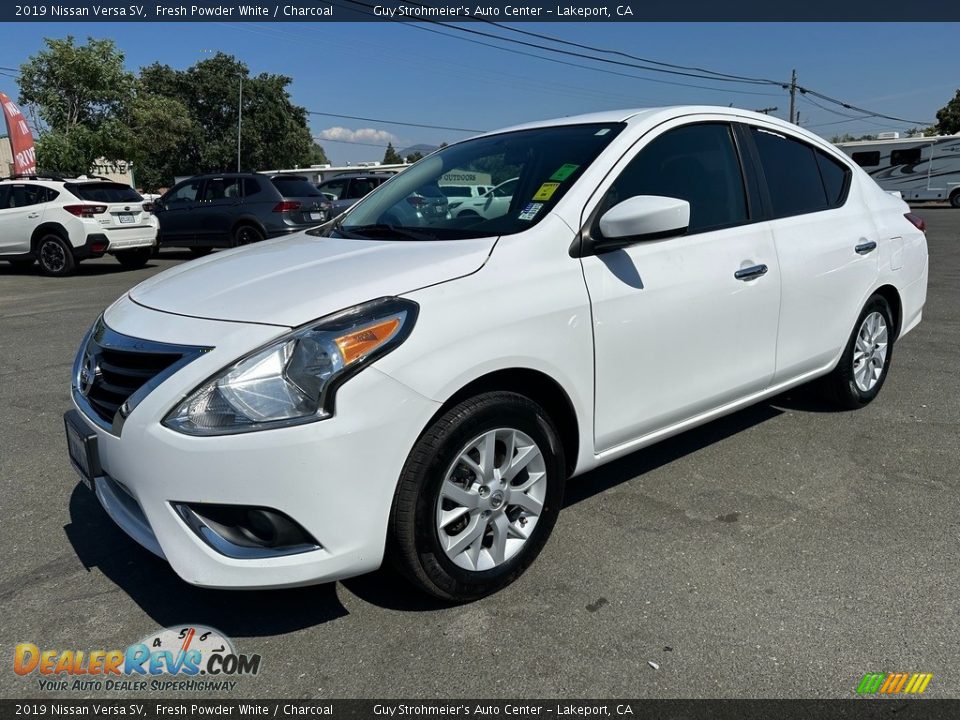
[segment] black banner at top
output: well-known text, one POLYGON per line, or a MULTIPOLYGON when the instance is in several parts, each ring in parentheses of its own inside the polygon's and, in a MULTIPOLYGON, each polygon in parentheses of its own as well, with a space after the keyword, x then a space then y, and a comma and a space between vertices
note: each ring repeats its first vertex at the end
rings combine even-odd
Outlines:
POLYGON ((126 2, 119 0, 42 0, 34 3, 0 2, 0 21, 11 22, 401 22, 417 21, 441 23, 458 22, 601 22, 700 21, 738 22, 783 21, 880 22, 960 21, 960 4, 952 0, 930 0, 910 6, 901 0, 806 0, 802 2, 771 2, 767 0, 685 0, 679 3, 659 0, 522 0, 469 2, 454 0, 294 0, 289 2, 228 0, 159 0, 126 2))

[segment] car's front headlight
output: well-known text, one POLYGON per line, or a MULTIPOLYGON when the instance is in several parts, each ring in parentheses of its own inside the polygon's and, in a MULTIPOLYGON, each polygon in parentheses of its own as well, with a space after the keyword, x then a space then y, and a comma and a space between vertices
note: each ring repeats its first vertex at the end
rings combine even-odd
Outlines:
POLYGON ((381 298, 334 314, 297 330, 253 352, 211 378, 185 398, 162 422, 166 427, 191 435, 219 435, 280 427, 323 419, 332 415, 336 388, 363 367, 395 348, 409 335, 417 316, 418 304, 401 298, 381 298))

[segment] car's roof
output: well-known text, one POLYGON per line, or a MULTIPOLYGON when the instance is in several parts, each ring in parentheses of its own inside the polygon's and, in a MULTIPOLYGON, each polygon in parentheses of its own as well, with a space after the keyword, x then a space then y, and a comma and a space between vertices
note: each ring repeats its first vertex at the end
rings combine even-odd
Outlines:
POLYGON ((643 108, 635 108, 604 111, 536 121, 508 127, 494 131, 498 133, 517 130, 580 124, 638 123, 656 117, 660 119, 696 114, 707 114, 756 119, 780 125, 788 129, 797 130, 796 126, 774 117, 743 109, 724 106, 696 105, 679 105, 643 108))
POLYGON ((373 172, 367 172, 363 173, 344 173, 333 176, 322 181, 321 184, 334 180, 349 179, 383 179, 391 177, 394 173, 389 173, 385 172, 381 173, 373 172))

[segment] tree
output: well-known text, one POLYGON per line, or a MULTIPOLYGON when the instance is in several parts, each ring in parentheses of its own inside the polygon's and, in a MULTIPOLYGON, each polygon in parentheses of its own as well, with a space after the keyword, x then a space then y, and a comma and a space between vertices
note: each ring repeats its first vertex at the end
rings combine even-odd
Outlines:
POLYGON ((308 165, 317 155, 313 139, 308 127, 306 109, 293 104, 287 89, 293 79, 286 76, 265 73, 251 77, 246 65, 230 55, 218 52, 214 57, 200 61, 184 72, 156 63, 141 70, 141 84, 146 92, 183 102, 194 125, 202 130, 181 153, 181 173, 223 171, 237 168, 237 134, 240 112, 242 86, 241 168, 248 170, 308 165))
POLYGON ((957 134, 960 130, 960 89, 958 89, 955 96, 942 108, 936 113, 937 121, 936 128, 940 134, 949 135, 957 134))
POLYGON ((419 151, 406 155, 406 163, 413 163, 423 158, 425 156, 419 151))
POLYGON ((383 164, 399 164, 403 162, 401 157, 389 141, 383 159, 383 164))
POLYGON ((62 39, 45 38, 45 48, 21 65, 19 83, 20 91, 19 102, 27 107, 38 135, 38 159, 41 167, 64 171, 87 172, 95 159, 118 151, 119 123, 126 107, 133 95, 134 75, 125 69, 123 54, 112 41, 88 37, 85 45, 76 45, 73 35, 62 39))
POLYGON ((146 92, 141 88, 130 106, 126 118, 124 142, 128 150, 122 157, 133 162, 137 185, 151 192, 171 185, 175 176, 179 174, 190 174, 188 169, 183 166, 182 155, 185 148, 195 147, 202 142, 202 132, 191 117, 188 108, 181 102, 173 98, 146 92))
POLYGON ((318 165, 329 164, 330 160, 326 155, 323 147, 317 143, 315 141, 311 148, 308 165, 318 165))

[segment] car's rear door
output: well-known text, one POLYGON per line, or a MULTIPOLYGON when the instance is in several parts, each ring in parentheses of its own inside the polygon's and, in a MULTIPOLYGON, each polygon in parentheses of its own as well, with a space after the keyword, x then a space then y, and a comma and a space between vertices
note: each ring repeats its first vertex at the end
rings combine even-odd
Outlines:
POLYGON ((55 195, 55 191, 48 191, 45 187, 30 183, 4 184, 0 191, 0 254, 17 254, 29 252, 33 230, 42 222, 45 207, 43 203, 50 192, 55 195))
POLYGON ((727 122, 678 120, 663 125, 637 144, 643 146, 619 161, 585 210, 584 226, 597 233, 600 216, 617 203, 640 194, 686 199, 691 205, 690 228, 684 236, 640 242, 625 248, 581 259, 591 301, 595 349, 595 440, 598 453, 641 438, 764 390, 774 374, 780 287, 780 273, 769 224, 763 220, 756 186, 744 175, 733 130, 727 122))
POLYGON ((200 239, 204 244, 222 244, 229 241, 235 223, 242 211, 241 206, 242 201, 241 190, 242 179, 236 176, 211 177, 206 180, 194 213, 197 221, 197 228, 200 239))
POLYGON ((851 170, 845 163, 819 148, 774 126, 744 125, 743 142, 752 143, 770 207, 772 229, 781 268, 782 286, 775 383, 785 382, 809 372, 820 370, 834 360, 846 342, 866 296, 876 281, 880 251, 876 229, 860 199, 851 193, 851 170))

